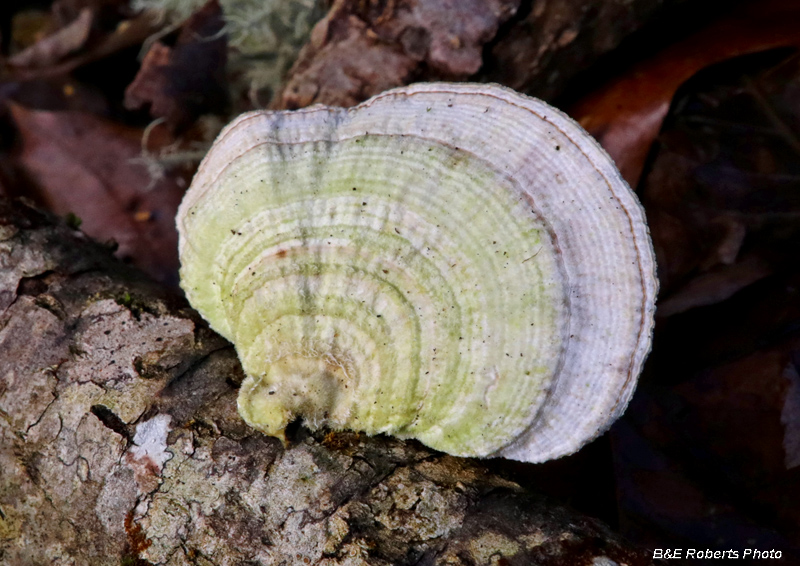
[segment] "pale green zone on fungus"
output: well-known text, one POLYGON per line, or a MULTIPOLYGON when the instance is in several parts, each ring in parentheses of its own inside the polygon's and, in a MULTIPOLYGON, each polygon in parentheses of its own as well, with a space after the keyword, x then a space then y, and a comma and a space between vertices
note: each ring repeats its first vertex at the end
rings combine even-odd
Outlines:
POLYGON ((192 305, 235 346, 247 376, 239 392, 239 412, 252 427, 281 439, 291 420, 302 417, 306 425, 417 439, 432 448, 460 456, 501 457, 537 462, 571 453, 607 429, 626 407, 650 345, 657 285, 652 247, 642 207, 599 145, 570 118, 544 103, 496 85, 431 83, 390 90, 350 109, 317 106, 298 111, 254 112, 240 116, 221 133, 196 175, 178 213, 182 285, 192 305))
MULTIPOLYGON (((326 0, 219 0, 225 23, 225 32, 232 51, 231 64, 236 69, 241 69, 251 83, 251 89, 267 89, 276 92, 287 72, 296 59, 300 50, 309 40, 312 28, 326 13, 326 0)), ((172 23, 179 23, 204 6, 208 0, 132 0, 132 7, 137 10, 148 10, 161 15, 172 23)))

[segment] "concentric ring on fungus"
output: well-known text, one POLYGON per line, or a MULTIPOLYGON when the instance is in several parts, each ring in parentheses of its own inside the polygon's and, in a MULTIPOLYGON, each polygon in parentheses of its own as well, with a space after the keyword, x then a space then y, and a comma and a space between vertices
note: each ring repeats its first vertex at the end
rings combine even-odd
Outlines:
POLYGON ((650 345, 656 287, 653 253, 642 208, 603 150, 576 123, 552 107, 499 86, 472 84, 419 84, 381 94, 352 109, 317 107, 291 112, 253 112, 239 117, 223 131, 203 162, 178 212, 182 285, 192 303, 217 331, 234 343, 247 375, 239 394, 239 412, 254 428, 280 438, 291 419, 301 415, 307 424, 414 438, 433 448, 460 456, 500 456, 534 463, 571 453, 606 429, 625 409, 650 345))

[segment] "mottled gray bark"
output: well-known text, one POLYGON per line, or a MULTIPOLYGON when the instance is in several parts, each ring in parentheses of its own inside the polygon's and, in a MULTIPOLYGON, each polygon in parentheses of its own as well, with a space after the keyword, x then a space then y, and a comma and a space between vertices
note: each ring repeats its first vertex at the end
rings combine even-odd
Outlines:
POLYGON ((0 563, 11 565, 85 565, 154 564, 185 565, 294 564, 345 565, 436 564, 561 564, 606 566, 651 564, 646 552, 629 547, 601 524, 558 507, 485 470, 480 462, 437 454, 415 443, 346 433, 313 433, 297 426, 287 447, 248 428, 237 415, 235 397, 242 370, 230 345, 210 331, 189 307, 113 259, 108 250, 30 207, 0 200, 0 563))

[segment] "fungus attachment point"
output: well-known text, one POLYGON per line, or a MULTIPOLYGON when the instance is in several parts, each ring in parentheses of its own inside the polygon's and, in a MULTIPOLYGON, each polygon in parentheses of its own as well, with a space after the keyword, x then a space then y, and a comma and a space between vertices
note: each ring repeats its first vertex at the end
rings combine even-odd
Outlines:
POLYGON ((653 252, 641 207, 600 146, 572 120, 543 103, 498 86, 471 84, 421 84, 386 92, 352 109, 316 107, 294 112, 256 112, 242 115, 223 131, 202 164, 178 212, 182 285, 189 299, 215 329, 234 343, 247 376, 239 392, 239 412, 251 426, 281 439, 287 424, 299 415, 311 427, 325 426, 418 439, 433 448, 460 456, 503 457, 534 462, 569 454, 604 431, 626 407, 650 344, 656 287, 653 252))
POLYGON ((348 415, 336 415, 336 408, 345 406, 337 400, 342 391, 346 391, 347 385, 344 381, 347 377, 339 366, 333 364, 325 357, 298 357, 290 356, 270 363, 267 376, 257 377, 248 377, 242 385, 238 401, 239 412, 250 425, 268 435, 277 437, 285 442, 284 430, 296 415, 301 415, 313 426, 331 419, 344 425, 348 415))

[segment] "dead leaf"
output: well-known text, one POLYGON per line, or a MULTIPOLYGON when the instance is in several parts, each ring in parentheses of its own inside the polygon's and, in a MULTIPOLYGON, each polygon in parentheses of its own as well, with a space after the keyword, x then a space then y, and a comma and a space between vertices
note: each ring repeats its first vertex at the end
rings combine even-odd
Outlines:
POLYGON ((721 19, 716 20, 708 26, 664 49, 654 56, 633 66, 620 76, 612 78, 602 87, 591 93, 566 111, 597 139, 615 161, 623 176, 632 187, 637 185, 651 145, 660 129, 674 95, 681 84, 702 69, 712 64, 737 56, 782 46, 800 46, 800 4, 793 0, 761 0, 740 4, 721 19))
POLYGON ((95 85, 83 83, 68 76, 60 76, 29 80, 20 82, 11 80, 0 84, 0 109, 5 113, 6 102, 11 100, 30 108, 45 110, 78 110, 85 111, 101 116, 109 114, 109 104, 104 95, 95 85))
POLYGON ((768 275, 795 264, 800 243, 800 198, 797 193, 800 182, 800 108, 796 103, 796 93, 800 87, 800 55, 786 56, 786 49, 741 57, 707 68, 684 85, 658 139, 651 166, 639 190, 647 212, 657 256, 662 287, 659 316, 668 316, 689 308, 721 301, 768 275))
POLYGON ((155 181, 142 160, 142 130, 127 127, 81 112, 55 112, 30 110, 18 105, 11 105, 12 117, 21 138, 21 149, 16 157, 16 163, 35 184, 37 191, 31 196, 57 214, 75 214, 81 221, 80 230, 101 241, 115 240, 119 245, 117 256, 132 262, 160 281, 172 284, 177 284, 177 236, 174 225, 174 217, 185 187, 182 178, 168 177, 155 181))
POLYGON ((155 17, 151 12, 145 11, 129 19, 123 20, 115 27, 113 32, 100 36, 84 49, 56 64, 40 68, 10 68, 10 80, 21 82, 31 80, 65 76, 77 69, 91 63, 102 60, 114 54, 138 45, 158 30, 162 24, 155 17))
POLYGON ((130 11, 130 0, 54 0, 51 6, 51 10, 60 21, 67 22, 75 18, 79 13, 85 9, 91 9, 94 13, 109 14, 119 14, 130 11))
POLYGON ((94 17, 91 9, 85 7, 74 21, 50 35, 40 40, 26 49, 10 57, 7 62, 11 65, 17 67, 39 68, 53 65, 68 55, 78 50, 84 46, 90 34, 94 17))
POLYGON ((225 73, 227 46, 223 30, 224 25, 221 9, 217 0, 211 0, 187 20, 182 27, 175 45, 170 47, 160 42, 154 42, 143 61, 139 72, 125 92, 125 106, 129 109, 138 109, 149 104, 151 117, 164 119, 173 130, 188 126, 202 113, 222 113, 227 105, 227 91, 225 73))
POLYGON ((772 274, 775 268, 757 254, 750 254, 731 265, 720 264, 692 278, 683 286, 664 300, 659 302, 658 309, 658 317, 666 317, 683 312, 693 308, 711 305, 724 301, 746 287, 772 274))
POLYGON ((0 10, 0 19, 2 23, 4 53, 16 53, 24 50, 58 29, 59 25, 52 13, 39 9, 20 9, 21 6, 8 7, 4 6, 0 10))

